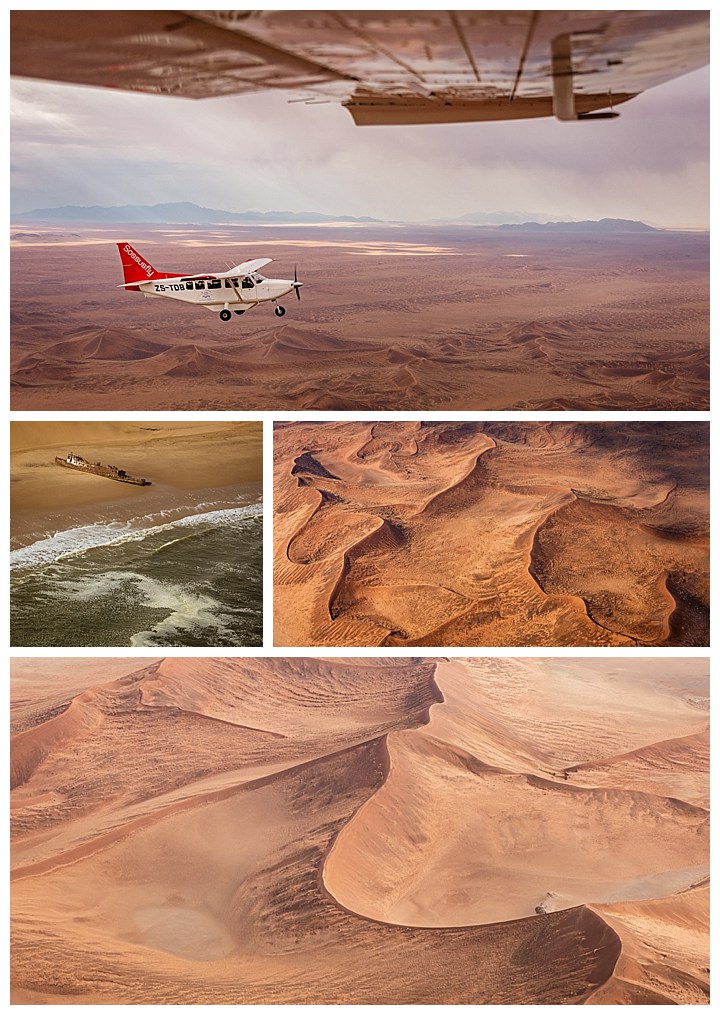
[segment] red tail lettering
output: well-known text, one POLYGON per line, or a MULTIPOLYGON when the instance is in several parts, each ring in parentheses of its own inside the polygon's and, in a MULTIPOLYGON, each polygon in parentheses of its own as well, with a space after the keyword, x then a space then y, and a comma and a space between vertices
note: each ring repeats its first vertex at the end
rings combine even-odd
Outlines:
POLYGON ((122 265, 125 284, 145 282, 162 278, 177 277, 174 273, 159 272, 128 243, 117 243, 122 265))

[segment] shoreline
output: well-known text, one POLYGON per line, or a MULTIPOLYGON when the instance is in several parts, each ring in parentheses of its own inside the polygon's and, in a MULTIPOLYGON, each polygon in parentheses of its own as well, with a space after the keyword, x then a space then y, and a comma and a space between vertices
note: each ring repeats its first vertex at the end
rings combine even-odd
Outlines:
MULTIPOLYGON (((184 498, 180 504, 169 498, 155 501, 148 512, 114 510, 110 517, 107 511, 98 509, 79 519, 67 514, 51 513, 36 517, 36 521, 32 528, 26 527, 12 534, 10 547, 11 559, 11 571, 21 569, 12 565, 12 557, 14 553, 67 534, 95 528, 107 528, 109 537, 111 528, 117 527, 117 539, 124 539, 134 532, 140 533, 164 526, 176 525, 184 520, 224 511, 234 511, 257 506, 258 512, 262 512, 262 485, 258 484, 248 484, 243 488, 234 487, 197 491, 208 495, 210 499, 203 499, 193 503, 184 498), (235 497, 220 495, 229 490, 238 491, 235 497)), ((58 554, 58 557, 116 542, 114 538, 108 538, 58 554)))
POLYGON ((203 505, 240 506, 262 490, 262 425, 258 423, 33 423, 13 423, 11 430, 11 549, 19 549, 51 534, 95 524, 125 523, 134 518, 162 516, 163 521, 203 512, 203 505), (54 456, 66 454, 69 449, 91 460, 120 466, 132 474, 148 479, 151 485, 145 487, 120 483, 101 476, 65 470, 55 464, 54 456))

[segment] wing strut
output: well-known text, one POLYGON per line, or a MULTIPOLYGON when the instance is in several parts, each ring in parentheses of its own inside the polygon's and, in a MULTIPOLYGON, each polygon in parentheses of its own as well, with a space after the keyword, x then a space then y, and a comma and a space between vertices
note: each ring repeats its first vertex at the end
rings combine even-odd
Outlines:
POLYGON ((594 113, 577 113, 575 106, 574 79, 572 61, 572 39, 570 34, 564 33, 554 37, 552 43, 553 114, 559 121, 570 121, 596 119, 609 119, 618 117, 619 113, 612 110, 594 113))

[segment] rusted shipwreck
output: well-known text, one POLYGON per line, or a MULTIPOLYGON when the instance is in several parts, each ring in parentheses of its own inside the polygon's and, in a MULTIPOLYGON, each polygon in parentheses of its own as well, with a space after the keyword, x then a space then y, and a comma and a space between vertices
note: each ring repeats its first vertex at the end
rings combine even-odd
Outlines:
POLYGON ((56 456, 54 460, 56 465, 82 472, 93 474, 117 481, 140 486, 147 486, 152 485, 149 480, 132 476, 124 470, 112 465, 105 465, 101 463, 91 463, 79 455, 71 452, 64 457, 56 456))

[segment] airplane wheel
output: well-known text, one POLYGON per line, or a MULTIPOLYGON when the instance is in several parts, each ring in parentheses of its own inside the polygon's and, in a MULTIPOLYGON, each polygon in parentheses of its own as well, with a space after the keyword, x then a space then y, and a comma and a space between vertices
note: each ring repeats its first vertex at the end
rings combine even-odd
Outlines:
POLYGON ((230 311, 226 309, 222 309, 219 314, 221 321, 229 321, 232 315, 230 311))
POLYGON ((274 311, 276 316, 280 317, 284 316, 286 312, 285 308, 281 306, 277 306, 274 311))
POLYGON ((245 311, 244 309, 240 310, 236 310, 233 312, 237 315, 242 315, 246 312, 245 311))

